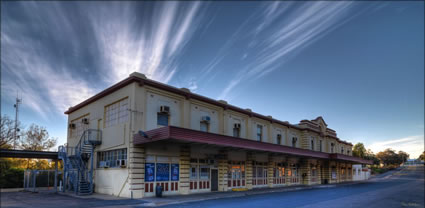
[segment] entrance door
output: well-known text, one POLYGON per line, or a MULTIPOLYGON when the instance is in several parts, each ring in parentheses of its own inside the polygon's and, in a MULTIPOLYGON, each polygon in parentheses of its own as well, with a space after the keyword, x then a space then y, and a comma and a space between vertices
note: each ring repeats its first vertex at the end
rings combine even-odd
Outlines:
POLYGON ((218 191, 218 170, 216 169, 211 169, 211 191, 218 191))

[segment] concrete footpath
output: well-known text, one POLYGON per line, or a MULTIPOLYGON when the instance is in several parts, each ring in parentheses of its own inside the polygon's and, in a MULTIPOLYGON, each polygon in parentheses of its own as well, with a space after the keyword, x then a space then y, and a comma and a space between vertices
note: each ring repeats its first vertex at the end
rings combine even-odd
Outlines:
POLYGON ((148 197, 141 199, 145 202, 140 206, 145 207, 152 207, 169 205, 185 203, 192 202, 196 202, 208 200, 228 198, 239 197, 254 195, 270 193, 281 192, 296 191, 312 189, 318 189, 333 188, 337 187, 350 185, 363 183, 367 183, 369 181, 357 181, 355 182, 348 182, 336 184, 318 185, 314 185, 308 186, 304 185, 292 186, 281 187, 271 188, 259 188, 251 190, 245 191, 239 191, 219 192, 205 193, 185 195, 165 196, 161 198, 153 197, 148 197))

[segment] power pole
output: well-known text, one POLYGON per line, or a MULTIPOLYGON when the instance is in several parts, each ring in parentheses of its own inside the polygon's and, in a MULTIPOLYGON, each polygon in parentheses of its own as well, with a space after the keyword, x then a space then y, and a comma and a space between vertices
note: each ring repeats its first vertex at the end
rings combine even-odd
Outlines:
POLYGON ((16 102, 14 105, 15 111, 15 120, 14 137, 13 148, 16 149, 16 142, 18 138, 18 135, 17 135, 20 130, 18 127, 18 120, 19 106, 22 102, 22 99, 19 98, 17 93, 16 102))

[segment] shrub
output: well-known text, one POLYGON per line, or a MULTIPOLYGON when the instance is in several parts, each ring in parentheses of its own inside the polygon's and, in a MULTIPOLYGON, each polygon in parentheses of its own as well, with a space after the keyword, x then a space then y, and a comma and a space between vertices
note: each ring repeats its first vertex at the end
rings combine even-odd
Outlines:
POLYGON ((2 171, 0 174, 0 188, 22 188, 23 186, 24 173, 24 169, 18 168, 11 168, 3 170, 2 171))

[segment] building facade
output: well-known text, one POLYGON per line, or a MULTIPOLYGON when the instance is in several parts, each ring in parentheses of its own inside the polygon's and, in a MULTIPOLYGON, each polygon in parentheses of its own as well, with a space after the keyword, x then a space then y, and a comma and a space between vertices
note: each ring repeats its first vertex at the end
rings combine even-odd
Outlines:
POLYGON ((187 194, 216 191, 231 191, 236 188, 251 189, 255 188, 287 186, 304 184, 309 185, 327 183, 337 183, 352 180, 352 164, 370 164, 370 162, 352 156, 352 144, 339 139, 335 131, 329 128, 321 116, 312 120, 303 120, 298 124, 293 124, 256 113, 248 109, 242 109, 221 100, 217 101, 191 92, 185 88, 177 88, 148 79, 141 73, 132 73, 128 78, 103 91, 66 111, 69 126, 68 131, 67 145, 72 147, 77 145, 84 130, 97 129, 102 132, 102 143, 95 148, 94 161, 94 192, 119 196, 140 198, 154 195, 155 185, 162 185, 165 195, 187 194))

